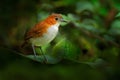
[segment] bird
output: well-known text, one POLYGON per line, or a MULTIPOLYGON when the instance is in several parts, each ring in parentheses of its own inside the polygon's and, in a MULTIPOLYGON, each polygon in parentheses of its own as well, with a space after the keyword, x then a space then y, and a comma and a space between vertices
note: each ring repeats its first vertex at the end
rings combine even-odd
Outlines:
POLYGON ((43 52, 41 47, 50 43, 56 36, 59 30, 59 27, 62 22, 67 22, 67 21, 63 19, 62 14, 54 13, 53 13, 50 15, 45 19, 39 22, 34 26, 27 32, 26 33, 24 37, 24 41, 22 45, 23 48, 26 44, 30 43, 33 50, 34 55, 36 58, 37 55, 35 49, 35 47, 39 47, 41 51, 41 54, 44 55, 45 60, 47 61, 47 60, 43 52))

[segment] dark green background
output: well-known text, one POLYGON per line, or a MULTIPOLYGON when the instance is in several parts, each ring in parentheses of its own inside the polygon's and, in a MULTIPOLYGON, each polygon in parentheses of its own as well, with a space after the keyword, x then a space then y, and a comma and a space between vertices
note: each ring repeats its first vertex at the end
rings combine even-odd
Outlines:
MULTIPOLYGON (((120 72, 120 67, 119 63, 120 59, 120 12, 119 14, 120 8, 120 0, 1 0, 0 3, 0 80, 39 80, 46 79, 65 80, 69 79, 76 80, 119 80, 120 72), (65 19, 69 21, 69 23, 63 23, 60 27, 60 31, 55 40, 53 40, 50 44, 43 47, 46 56, 48 56, 49 64, 43 64, 39 57, 37 61, 32 57, 28 56, 29 54, 33 54, 30 46, 23 51, 19 47, 22 43, 25 32, 35 25, 38 22, 46 18, 46 17, 52 13, 61 13, 65 19)), ((40 54, 39 50, 36 51, 40 54)))

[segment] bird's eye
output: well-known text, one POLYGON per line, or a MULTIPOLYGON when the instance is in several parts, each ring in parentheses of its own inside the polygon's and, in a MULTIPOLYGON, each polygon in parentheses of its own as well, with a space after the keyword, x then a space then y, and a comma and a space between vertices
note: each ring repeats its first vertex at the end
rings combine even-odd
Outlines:
POLYGON ((58 20, 57 16, 55 19, 56 20, 58 20))

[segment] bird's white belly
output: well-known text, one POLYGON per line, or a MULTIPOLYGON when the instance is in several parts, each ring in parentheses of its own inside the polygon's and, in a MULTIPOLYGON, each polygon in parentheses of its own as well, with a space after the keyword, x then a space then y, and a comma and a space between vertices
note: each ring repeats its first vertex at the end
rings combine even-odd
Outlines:
POLYGON ((30 41, 33 45, 38 46, 42 46, 47 44, 51 42, 56 36, 58 32, 58 27, 59 25, 57 23, 56 25, 52 25, 54 26, 48 28, 47 32, 42 35, 41 37, 35 38, 31 38, 30 41))

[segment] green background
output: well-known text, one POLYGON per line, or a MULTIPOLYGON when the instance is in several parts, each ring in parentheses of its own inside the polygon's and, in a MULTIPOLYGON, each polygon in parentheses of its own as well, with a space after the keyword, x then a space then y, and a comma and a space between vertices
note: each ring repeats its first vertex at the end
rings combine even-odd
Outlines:
POLYGON ((119 14, 120 8, 120 0, 1 0, 0 3, 0 80, 42 80, 46 79, 63 80, 70 80, 68 79, 77 80, 119 80, 120 72, 120 67, 119 63, 120 59, 120 12, 119 14), (20 46, 24 39, 24 33, 32 27, 37 23, 45 18, 52 13, 61 13, 64 19, 66 19, 69 23, 62 23, 59 28, 59 32, 57 36, 50 44, 43 46, 43 50, 48 60, 48 64, 43 63, 43 59, 38 47, 36 51, 39 55, 37 59, 38 60, 34 59, 33 53, 31 47, 27 46, 25 49, 21 49, 20 46))

